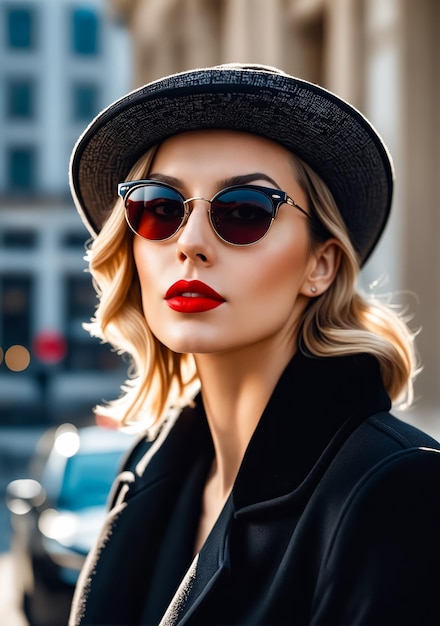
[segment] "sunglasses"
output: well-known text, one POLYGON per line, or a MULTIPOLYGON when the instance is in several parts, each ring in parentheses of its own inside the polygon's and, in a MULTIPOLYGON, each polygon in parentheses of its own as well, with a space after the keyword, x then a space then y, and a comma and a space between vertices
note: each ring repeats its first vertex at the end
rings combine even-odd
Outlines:
POLYGON ((118 184, 118 194, 124 201, 128 225, 138 235, 148 240, 163 241, 173 237, 189 218, 190 212, 189 204, 196 200, 204 200, 210 204, 208 211, 211 226, 221 240, 232 245, 245 246, 258 242, 266 235, 277 215, 279 207, 285 203, 293 206, 310 218, 308 213, 283 191, 259 186, 248 185, 228 187, 220 191, 210 200, 197 197, 185 199, 179 191, 165 183, 152 180, 141 180, 118 184))

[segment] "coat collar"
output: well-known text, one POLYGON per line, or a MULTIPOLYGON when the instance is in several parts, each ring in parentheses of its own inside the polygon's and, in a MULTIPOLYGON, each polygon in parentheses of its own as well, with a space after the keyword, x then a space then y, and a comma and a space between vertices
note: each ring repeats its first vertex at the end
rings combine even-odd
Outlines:
POLYGON ((333 457, 334 451, 361 422, 376 412, 389 410, 391 403, 383 385, 377 360, 373 357, 364 354, 341 357, 317 358, 298 352, 287 366, 276 387, 250 441, 237 477, 233 493, 236 510, 279 497, 308 486, 306 479, 323 472, 326 466, 325 459, 333 457))
MULTIPOLYGON (((352 431, 373 413, 389 410, 391 403, 383 385, 377 360, 373 357, 365 354, 336 357, 317 358, 298 351, 284 370, 259 421, 245 453, 232 493, 235 510, 245 509, 286 495, 314 484, 327 466, 326 459, 330 459, 352 431)), ((147 475, 155 480, 163 476, 178 475, 184 482, 187 469, 197 462, 208 468, 213 456, 213 446, 200 393, 195 400, 195 406, 185 408, 166 434, 157 450, 147 453, 150 470, 147 475)), ((147 464, 142 460, 140 464, 143 472, 147 464)))
MULTIPOLYGON (((376 359, 365 355, 319 359, 298 353, 287 366, 274 391, 251 439, 244 457, 231 495, 204 546, 188 572, 159 626, 183 625, 189 623, 221 577, 229 568, 229 527, 232 518, 272 509, 277 503, 304 493, 315 485, 324 472, 335 452, 358 425, 372 414, 390 409, 390 401, 384 389, 376 359)), ((206 422, 200 397, 197 398, 198 429, 204 427, 207 435, 206 422)))

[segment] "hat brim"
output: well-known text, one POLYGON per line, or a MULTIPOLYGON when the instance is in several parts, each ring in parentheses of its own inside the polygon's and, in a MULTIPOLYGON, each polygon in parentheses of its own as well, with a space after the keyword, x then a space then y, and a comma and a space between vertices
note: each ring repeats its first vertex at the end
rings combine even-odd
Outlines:
POLYGON ((233 65, 194 70, 167 77, 136 90, 112 104, 96 117, 79 139, 72 154, 70 169, 70 184, 75 204, 92 236, 98 234, 109 215, 117 198, 117 184, 125 180, 132 166, 149 148, 178 133, 198 129, 226 129, 244 131, 263 136, 283 145, 307 163, 324 181, 332 192, 362 264, 368 259, 383 231, 390 212, 393 187, 393 168, 390 156, 379 134, 359 111, 330 92, 316 85, 269 68, 233 65))

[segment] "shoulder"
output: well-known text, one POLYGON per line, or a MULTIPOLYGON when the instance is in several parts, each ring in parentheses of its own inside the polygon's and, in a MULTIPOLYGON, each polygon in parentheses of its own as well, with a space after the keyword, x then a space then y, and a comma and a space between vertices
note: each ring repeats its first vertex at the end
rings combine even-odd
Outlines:
POLYGON ((319 484, 316 495, 321 503, 328 535, 332 539, 327 545, 327 557, 337 554, 338 550, 356 543, 362 535, 365 539, 381 532, 384 540, 388 533, 397 539, 396 528, 411 535, 421 531, 428 513, 431 521, 436 520, 430 531, 440 536, 440 445, 428 435, 385 412, 371 417, 354 430, 336 455, 319 484))
POLYGON ((335 456, 333 465, 335 470, 346 471, 349 464, 352 482, 357 481, 371 469, 390 458, 395 454, 402 451, 419 448, 428 448, 434 450, 440 450, 440 444, 426 433, 406 423, 387 412, 380 412, 371 416, 355 428, 346 439, 335 456))
MULTIPOLYGON (((347 495, 361 483, 370 472, 377 472, 382 464, 390 463, 389 467, 393 468, 393 461, 399 453, 409 450, 429 449, 439 451, 440 444, 430 436, 418 429, 398 419, 386 411, 372 415, 366 419, 346 436, 336 452, 332 450, 330 454, 331 461, 319 486, 319 492, 324 482, 328 488, 333 485, 330 490, 334 498, 338 497, 338 506, 346 499, 347 495)), ((412 455, 408 455, 407 462, 411 464, 412 455)))
POLYGON ((365 423, 366 427, 374 430, 377 434, 394 442, 403 448, 416 447, 429 447, 435 449, 440 449, 440 443, 426 433, 415 427, 399 419, 387 412, 383 412, 372 416, 365 423))
MULTIPOLYGON (((351 488, 346 491, 334 529, 332 540, 328 546, 327 559, 349 551, 352 558, 356 552, 370 551, 371 558, 375 549, 382 551, 382 556, 395 550, 396 563, 405 553, 408 563, 421 559, 426 564, 430 544, 437 547, 431 554, 440 560, 440 445, 427 435, 387 414, 380 414, 369 419, 354 436, 354 446, 360 453, 352 456, 352 477, 351 488)), ((347 463, 342 463, 347 471, 347 463)))
MULTIPOLYGON (((351 488, 346 494, 343 516, 349 512, 354 516, 358 507, 368 507, 379 506, 384 513, 388 509, 391 515, 390 502, 404 500, 408 504, 409 500, 422 497, 422 501, 429 502, 440 497, 440 444, 424 432, 398 419, 389 413, 383 412, 372 416, 355 431, 340 452, 341 457, 339 467, 347 470, 350 465, 351 481, 351 488)), ((438 509, 440 515, 440 505, 438 509)))
POLYGON ((344 561, 349 569, 362 561, 364 565, 392 572, 394 576, 414 578, 416 571, 421 576, 437 571, 435 578, 439 580, 440 543, 440 451, 432 448, 407 448, 391 455, 372 467, 353 488, 341 508, 327 552, 326 563, 344 561), (423 568, 423 573, 418 568, 423 568))
POLYGON ((315 614, 329 623, 343 623, 432 624, 438 617, 437 597, 440 586, 440 450, 431 448, 411 447, 399 451, 384 458, 370 469, 354 486, 339 511, 321 563, 315 614))
POLYGON ((362 476, 347 498, 341 511, 338 526, 338 534, 350 532, 346 526, 358 521, 370 532, 380 528, 384 531, 388 525, 393 533, 399 533, 402 529, 414 531, 420 530, 435 518, 439 521, 434 530, 437 535, 440 525, 440 450, 426 447, 413 447, 396 452, 384 458, 362 476))

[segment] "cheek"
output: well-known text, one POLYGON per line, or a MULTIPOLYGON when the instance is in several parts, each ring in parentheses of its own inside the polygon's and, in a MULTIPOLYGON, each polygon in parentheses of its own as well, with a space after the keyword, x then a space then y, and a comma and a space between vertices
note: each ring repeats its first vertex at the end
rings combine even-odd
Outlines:
POLYGON ((282 354, 284 348, 293 349, 297 326, 308 299, 301 292, 307 269, 307 245, 303 246, 300 241, 297 245, 290 240, 285 246, 283 241, 277 246, 265 247, 264 254, 256 248, 251 255, 243 254, 243 263, 237 262, 235 268, 229 266, 230 284, 230 307, 227 314, 228 332, 222 334, 222 342, 227 337, 225 344, 226 349, 237 344, 248 345, 267 340, 275 340, 282 354))
POLYGON ((136 237, 133 244, 133 252, 135 264, 140 284, 142 300, 144 307, 144 314, 146 311, 148 302, 149 308, 154 303, 157 298, 158 277, 161 273, 161 263, 160 265, 161 256, 157 254, 157 249, 153 249, 152 246, 136 237))
POLYGON ((269 296, 278 300, 294 301, 305 279, 308 259, 308 250, 307 241, 301 238, 296 239, 290 238, 277 238, 277 246, 271 246, 270 250, 265 250, 265 254, 261 254, 261 258, 256 257, 252 272, 250 268, 246 273, 247 277, 243 276, 243 281, 251 281, 247 284, 253 285, 260 297, 269 296))

